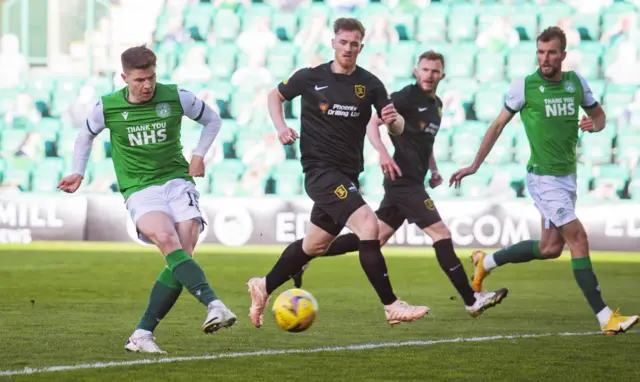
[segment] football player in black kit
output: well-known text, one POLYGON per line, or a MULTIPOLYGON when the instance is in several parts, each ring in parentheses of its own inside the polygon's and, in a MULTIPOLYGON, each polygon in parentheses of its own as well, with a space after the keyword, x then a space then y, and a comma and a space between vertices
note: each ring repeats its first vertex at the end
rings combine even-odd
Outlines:
MULTIPOLYGON (((381 140, 379 126, 383 123, 374 115, 367 128, 367 134, 372 144, 379 153, 382 170, 385 174, 384 188, 386 193, 376 213, 379 220, 379 238, 381 246, 385 244, 405 220, 415 224, 431 237, 439 264, 463 299, 467 311, 473 318, 499 303, 507 296, 508 290, 504 288, 493 292, 475 293, 470 285, 463 267, 454 250, 450 231, 442 220, 432 200, 425 189, 426 174, 431 170, 430 187, 434 188, 442 183, 433 154, 433 144, 441 123, 442 101, 435 95, 439 81, 444 78, 444 59, 442 55, 431 50, 420 55, 414 72, 417 82, 391 94, 391 99, 398 112, 405 120, 404 130, 399 132, 389 131, 395 150, 393 159, 388 153, 381 140)), ((352 252, 358 248, 358 237, 352 234, 338 236, 323 256, 334 256, 352 252)), ((294 276, 295 287, 301 287, 303 271, 294 276)))
POLYGON ((306 192, 314 202, 305 238, 287 247, 271 271, 263 278, 252 278, 247 282, 252 301, 250 315, 253 325, 259 328, 262 324, 263 312, 269 301, 269 295, 296 274, 315 256, 322 255, 346 225, 357 237, 361 265, 383 304, 387 320, 390 325, 418 320, 428 313, 429 307, 409 305, 395 296, 391 286, 385 262, 380 249, 378 221, 376 215, 359 193, 358 177, 363 170, 363 146, 372 106, 376 109, 377 115, 388 127, 390 131, 402 131, 405 121, 397 113, 384 86, 376 76, 356 65, 357 58, 363 47, 364 27, 357 19, 341 18, 335 21, 332 45, 335 51, 335 59, 318 67, 301 69, 271 92, 268 98, 269 112, 282 144, 292 144, 298 137, 297 133, 285 124, 282 107, 283 101, 302 96, 300 147, 306 192))

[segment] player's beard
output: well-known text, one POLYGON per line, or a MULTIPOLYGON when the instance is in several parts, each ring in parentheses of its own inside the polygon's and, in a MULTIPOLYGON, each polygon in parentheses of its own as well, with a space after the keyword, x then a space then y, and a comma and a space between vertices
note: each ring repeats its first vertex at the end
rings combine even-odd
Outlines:
POLYGON ((550 67, 546 69, 541 66, 540 65, 540 70, 544 77, 549 78, 553 78, 561 69, 561 67, 548 64, 549 66, 550 67))

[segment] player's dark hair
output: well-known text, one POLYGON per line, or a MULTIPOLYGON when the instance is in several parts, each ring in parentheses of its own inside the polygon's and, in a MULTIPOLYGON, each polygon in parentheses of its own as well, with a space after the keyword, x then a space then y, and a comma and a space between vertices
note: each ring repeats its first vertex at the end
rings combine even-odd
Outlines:
POLYGON ((144 45, 137 46, 129 48, 122 53, 121 58, 121 62, 123 70, 126 71, 136 69, 144 70, 156 66, 156 57, 155 53, 144 44, 144 45))
POLYGON ((445 65, 445 59, 443 55, 443 54, 436 52, 432 50, 430 50, 421 54, 418 59, 418 63, 424 59, 424 60, 433 61, 440 61, 444 69, 445 65))
POLYGON ((365 36, 365 29, 362 23, 358 20, 354 18, 338 18, 334 23, 334 33, 337 34, 341 31, 356 31, 360 32, 363 40, 365 36))
POLYGON ((555 39, 559 40, 561 47, 561 52, 565 52, 567 44, 566 36, 563 30, 557 26, 549 27, 541 32, 537 39, 537 42, 549 42, 555 39))

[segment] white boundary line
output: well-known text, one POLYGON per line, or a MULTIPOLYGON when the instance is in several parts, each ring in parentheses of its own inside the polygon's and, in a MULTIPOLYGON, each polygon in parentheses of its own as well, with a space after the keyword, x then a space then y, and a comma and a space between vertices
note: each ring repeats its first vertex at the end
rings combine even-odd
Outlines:
POLYGON ((26 368, 19 370, 10 370, 0 371, 0 376, 29 375, 42 373, 88 369, 95 369, 126 366, 194 361, 201 360, 207 360, 275 355, 292 354, 305 354, 325 352, 351 351, 412 346, 425 346, 446 343, 473 342, 482 342, 500 340, 549 337, 554 336, 583 336, 601 334, 601 332, 562 332, 558 333, 523 334, 505 335, 428 340, 420 340, 399 342, 373 343, 365 344, 303 349, 262 350, 249 352, 222 353, 215 355, 211 355, 176 357, 170 357, 124 361, 100 362, 83 364, 51 366, 40 368, 26 368))

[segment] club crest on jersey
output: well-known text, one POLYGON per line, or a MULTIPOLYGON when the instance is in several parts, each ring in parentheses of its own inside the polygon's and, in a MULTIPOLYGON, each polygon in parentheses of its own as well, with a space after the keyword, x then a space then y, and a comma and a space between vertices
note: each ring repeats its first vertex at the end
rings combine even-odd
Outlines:
POLYGON ((366 87, 363 85, 355 85, 354 87, 356 96, 360 98, 364 98, 366 94, 366 87))
POLYGON ((421 131, 425 130, 426 126, 427 126, 425 122, 424 121, 420 121, 419 126, 421 131))
POLYGON ((159 103, 156 107, 156 112, 157 116, 161 118, 168 118, 171 112, 171 109, 168 103, 159 103))
POLYGON ((339 185, 334 191, 334 192, 339 199, 346 199, 348 192, 344 185, 339 185))
POLYGON ((327 112, 328 108, 328 104, 324 103, 320 103, 319 107, 322 112, 325 113, 327 112))
POLYGON ((432 211, 436 208, 435 207, 434 203, 432 199, 428 199, 424 200, 424 202, 425 205, 428 210, 432 211))
POLYGON ((442 107, 438 107, 438 109, 437 109, 439 117, 442 117, 443 111, 442 112, 442 107))
POLYGON ((564 90, 569 93, 574 93, 576 89, 575 85, 570 81, 565 81, 564 84, 564 90))

